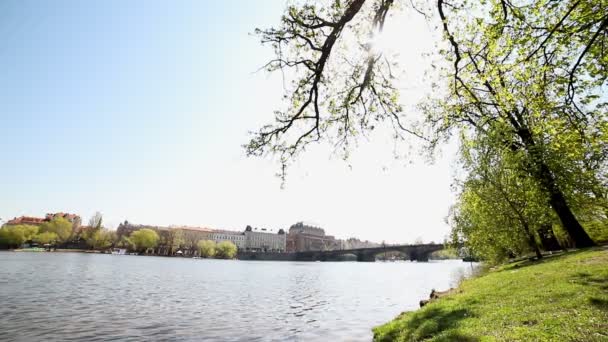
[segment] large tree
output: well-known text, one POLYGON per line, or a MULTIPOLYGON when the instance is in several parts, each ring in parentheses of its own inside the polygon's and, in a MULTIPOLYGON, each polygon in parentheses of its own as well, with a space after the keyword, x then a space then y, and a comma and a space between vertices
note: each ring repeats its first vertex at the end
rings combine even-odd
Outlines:
POLYGON ((102 228, 103 224, 103 216, 100 212, 96 212, 89 220, 89 222, 88 224, 91 229, 96 229, 98 230, 102 228))
POLYGON ((288 7, 278 27, 258 31, 264 43, 271 44, 277 56, 265 66, 270 71, 280 70, 293 80, 285 95, 286 109, 276 111, 274 122, 261 128, 252 138, 246 148, 249 155, 275 154, 280 157, 283 174, 290 161, 312 143, 327 140, 348 151, 351 141, 375 128, 379 123, 390 122, 395 137, 400 138, 409 134, 420 138, 430 150, 456 133, 465 141, 476 140, 524 156, 523 170, 547 196, 547 201, 578 248, 594 244, 575 216, 573 206, 577 193, 598 203, 605 200, 607 136, 606 102, 601 87, 606 83, 608 58, 604 47, 607 43, 607 5, 597 1, 523 1, 493 0, 485 2, 438 1, 432 6, 422 6, 430 20, 438 24, 444 38, 437 51, 444 61, 438 67, 440 79, 432 97, 420 107, 426 115, 422 126, 407 126, 394 82, 394 60, 374 48, 374 40, 381 33, 390 12, 399 6, 416 8, 407 1, 377 0, 309 2, 288 7), (572 175, 585 174, 582 180, 573 182, 572 175))
POLYGON ((9 247, 19 247, 26 242, 30 241, 34 239, 39 230, 38 226, 26 225, 6 225, 0 228, 0 244, 9 247))
POLYGON ((578 248, 594 244, 575 216, 570 199, 575 192, 567 178, 568 172, 588 172, 593 180, 601 179, 600 173, 605 172, 605 164, 595 169, 587 167, 587 162, 596 158, 602 159, 606 151, 606 137, 602 135, 606 125, 605 103, 600 98, 606 78, 608 61, 598 50, 606 35, 606 22, 605 9, 591 1, 539 1, 517 2, 495 0, 483 5, 456 5, 440 0, 437 6, 444 33, 451 46, 442 54, 454 64, 445 70, 450 82, 445 96, 427 108, 428 119, 436 133, 442 134, 457 128, 464 138, 484 138, 489 144, 517 153, 523 152, 524 160, 523 167, 548 196, 548 201, 578 248), (583 154, 578 156, 573 150, 577 147, 582 148, 583 154), (563 144, 564 139, 573 145, 563 144))
POLYGON ((44 232, 39 234, 38 234, 33 237, 33 241, 43 245, 50 244, 54 243, 58 238, 57 234, 56 234, 52 232, 44 232))
POLYGON ((129 235, 129 240, 135 247, 139 252, 147 252, 151 248, 157 247, 159 240, 159 236, 155 230, 144 228, 144 229, 140 229, 133 232, 129 235))
POLYGON ((173 255, 185 242, 183 231, 179 229, 174 228, 169 230, 167 238, 167 245, 169 249, 169 255, 173 255))
POLYGON ((87 245, 93 249, 106 249, 114 245, 117 241, 116 232, 102 227, 95 229, 91 229, 91 231, 87 233, 86 241, 87 245))
POLYGON ((216 253, 216 248, 217 246, 215 242, 211 240, 200 240, 197 244, 201 257, 208 258, 214 257, 216 253))
POLYGON ((65 243, 72 236, 73 224, 66 219, 61 217, 58 217, 48 222, 44 222, 44 223, 40 225, 40 232, 43 233, 45 232, 54 233, 57 235, 57 243, 65 243))
POLYGON ((552 224, 554 219, 544 193, 539 188, 532 178, 522 173, 519 164, 526 161, 524 153, 514 154, 509 151, 496 151, 483 144, 476 146, 470 144, 468 150, 464 151, 462 160, 464 169, 467 170, 466 179, 460 184, 461 190, 457 204, 452 208, 450 216, 454 243, 463 244, 479 257, 489 261, 501 261, 509 257, 520 255, 529 252, 534 252, 538 258, 543 258, 537 242, 537 231, 552 224))
POLYGON ((224 259, 233 259, 236 257, 238 250, 237 246, 232 242, 230 241, 222 241, 217 244, 215 248, 216 252, 216 257, 224 259))

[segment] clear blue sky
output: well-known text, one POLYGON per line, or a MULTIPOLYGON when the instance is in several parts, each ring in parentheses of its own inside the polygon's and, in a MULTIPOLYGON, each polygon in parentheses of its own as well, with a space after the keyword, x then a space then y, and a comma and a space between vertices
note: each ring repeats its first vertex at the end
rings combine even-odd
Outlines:
POLYGON ((301 220, 316 221, 338 237, 356 236, 379 241, 412 241, 417 237, 438 241, 448 232, 443 220, 451 198, 449 161, 433 166, 420 165, 404 168, 390 161, 390 143, 365 147, 354 159, 352 170, 320 149, 297 163, 285 190, 279 190, 280 181, 273 176, 278 166, 268 159, 246 159, 240 145, 247 141, 247 132, 270 120, 283 92, 278 77, 253 72, 269 58, 271 50, 260 46, 257 38, 249 34, 257 27, 264 27, 277 23, 284 7, 283 1, 183 1, 117 1, 4 1, 0 2, 0 63, 3 71, 0 80, 0 218, 6 219, 22 215, 40 216, 53 210, 79 213, 85 220, 99 209, 113 227, 123 220, 153 224, 207 225, 215 228, 242 229, 246 224, 279 229, 301 220), (389 152, 381 158, 378 150, 389 152), (387 172, 382 166, 393 165, 387 172))

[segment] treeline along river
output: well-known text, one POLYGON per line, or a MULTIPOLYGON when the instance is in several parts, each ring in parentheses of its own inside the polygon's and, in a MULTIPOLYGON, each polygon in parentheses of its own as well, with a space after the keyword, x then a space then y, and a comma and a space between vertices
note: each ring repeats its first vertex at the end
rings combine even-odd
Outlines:
POLYGON ((38 253, 0 252, 0 341, 76 340, 97 341, 120 340, 145 341, 370 341, 372 327, 388 321, 404 310, 417 309, 419 299, 428 297, 431 288, 446 289, 471 269, 470 264, 456 261, 358 263, 354 262, 296 262, 205 260, 178 258, 67 253, 38 253))

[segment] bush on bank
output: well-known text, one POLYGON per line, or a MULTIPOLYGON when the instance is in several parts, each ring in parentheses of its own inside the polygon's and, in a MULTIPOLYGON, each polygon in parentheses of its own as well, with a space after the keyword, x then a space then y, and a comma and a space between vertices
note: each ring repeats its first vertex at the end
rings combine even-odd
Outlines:
POLYGON ((521 262, 507 265, 477 278, 466 280, 460 285, 457 292, 430 303, 417 311, 404 313, 387 324, 374 328, 374 341, 588 341, 608 341, 608 248, 595 248, 547 258, 536 262, 521 262))
POLYGON ((230 241, 222 241, 218 243, 214 241, 210 240, 202 240, 197 243, 199 251, 201 257, 206 258, 210 258, 233 259, 237 256, 238 249, 236 245, 230 241))

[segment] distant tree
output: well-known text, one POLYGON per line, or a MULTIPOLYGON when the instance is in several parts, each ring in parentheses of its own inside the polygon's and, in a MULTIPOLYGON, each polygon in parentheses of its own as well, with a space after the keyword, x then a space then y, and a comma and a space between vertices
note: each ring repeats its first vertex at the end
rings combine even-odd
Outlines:
POLYGON ((117 236, 115 232, 104 228, 97 229, 93 229, 90 233, 86 240, 87 244, 94 249, 105 249, 110 247, 116 243, 117 236))
POLYGON ((129 250, 136 250, 136 246, 135 245, 131 240, 130 238, 126 236, 122 236, 120 240, 117 242, 117 246, 129 250))
POLYGON ((24 243, 25 241, 22 234, 15 234, 13 227, 9 226, 5 226, 0 229, 0 245, 5 246, 9 248, 13 247, 17 247, 24 243))
POLYGON ((103 224, 103 216, 100 212, 96 212, 89 220, 88 226, 89 225, 92 229, 101 229, 103 224))
POLYGON ((180 229, 170 229, 168 235, 168 239, 167 244, 169 248, 169 255, 173 255, 173 254, 176 250, 180 248, 180 247, 185 241, 183 235, 183 231, 180 229))
POLYGON ((39 228, 35 226, 29 225, 21 225, 19 226, 23 233, 26 243, 28 241, 31 241, 35 235, 39 232, 39 228))
POLYGON ((56 241, 58 240, 58 236, 56 233, 52 232, 43 232, 38 234, 33 237, 33 241, 43 245, 48 244, 52 244, 56 241))
POLYGON ((66 242, 71 236, 73 227, 72 223, 65 219, 66 218, 58 217, 49 222, 45 222, 40 225, 40 232, 51 232, 56 234, 58 238, 57 242, 62 243, 66 242))
POLYGON ((145 252, 149 249, 157 246, 159 241, 159 237, 156 231, 146 228, 135 231, 130 234, 130 241, 135 245, 135 249, 141 252, 145 252))
POLYGON ((0 229, 0 244, 9 247, 19 247, 24 243, 32 240, 37 233, 39 228, 35 226, 27 225, 17 225, 13 226, 5 226, 0 229))
POLYGON ((216 253, 216 244, 214 241, 208 240, 200 240, 197 245, 200 253, 201 257, 208 258, 214 257, 216 253))
POLYGON ((233 259, 236 257, 237 253, 237 246, 233 243, 229 241, 223 241, 217 244, 217 256, 218 258, 227 259, 233 259))

